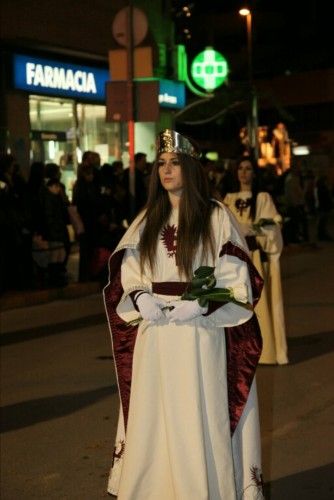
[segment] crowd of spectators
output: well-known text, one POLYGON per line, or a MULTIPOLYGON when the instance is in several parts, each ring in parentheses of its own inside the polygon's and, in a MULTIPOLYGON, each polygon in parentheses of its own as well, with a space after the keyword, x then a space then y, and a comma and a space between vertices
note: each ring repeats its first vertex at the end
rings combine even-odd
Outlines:
MULTIPOLYGON (((13 155, 7 154, 0 157, 0 221, 1 233, 0 256, 0 293, 9 290, 16 290, 66 286, 69 280, 67 265, 73 244, 79 248, 79 269, 78 278, 80 282, 99 280, 102 286, 107 281, 107 260, 135 215, 145 203, 151 166, 147 161, 146 154, 139 152, 135 155, 135 198, 130 185, 129 169, 124 167, 122 161, 102 165, 98 153, 86 150, 79 166, 70 199, 61 178, 61 167, 54 163, 33 162, 30 168, 29 178, 25 180, 13 155)), ((270 193, 284 219, 283 232, 285 244, 316 243, 320 241, 332 241, 332 236, 328 227, 329 217, 333 207, 333 189, 324 175, 316 177, 312 171, 304 171, 296 158, 291 168, 279 176, 269 167, 259 169, 261 189, 270 193)), ((204 158, 203 163, 215 195, 223 199, 225 194, 234 190, 233 162, 222 164, 204 158)))

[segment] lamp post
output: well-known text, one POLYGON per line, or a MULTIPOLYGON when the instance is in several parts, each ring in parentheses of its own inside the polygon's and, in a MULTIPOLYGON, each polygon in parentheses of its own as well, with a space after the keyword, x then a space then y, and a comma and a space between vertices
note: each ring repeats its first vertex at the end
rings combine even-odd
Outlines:
POLYGON ((253 81, 253 58, 252 35, 252 14, 249 8, 245 7, 239 10, 239 14, 246 17, 247 27, 247 44, 248 66, 248 77, 250 93, 249 100, 248 121, 247 125, 248 131, 248 135, 251 149, 254 152, 255 160, 258 161, 259 154, 258 145, 258 109, 257 96, 253 81))

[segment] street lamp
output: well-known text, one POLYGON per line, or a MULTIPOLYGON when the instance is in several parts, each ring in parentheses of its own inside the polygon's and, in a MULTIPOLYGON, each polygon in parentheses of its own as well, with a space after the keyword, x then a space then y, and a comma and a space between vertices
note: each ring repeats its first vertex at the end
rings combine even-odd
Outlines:
POLYGON ((252 16, 251 11, 247 8, 243 8, 239 10, 239 14, 242 16, 246 17, 247 27, 247 41, 248 63, 248 72, 249 82, 251 86, 253 83, 253 78, 252 57, 252 16))
POLYGON ((248 135, 251 148, 257 161, 259 156, 258 145, 258 112, 257 95, 254 87, 253 80, 253 58, 252 35, 252 14, 249 8, 245 7, 239 10, 239 14, 246 17, 247 25, 247 42, 248 64, 248 76, 250 92, 249 101, 248 124, 248 135))

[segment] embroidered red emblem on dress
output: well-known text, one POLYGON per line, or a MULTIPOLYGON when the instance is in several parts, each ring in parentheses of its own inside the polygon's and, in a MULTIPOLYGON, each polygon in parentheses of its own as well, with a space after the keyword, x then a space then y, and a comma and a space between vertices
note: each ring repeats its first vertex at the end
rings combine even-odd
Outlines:
POLYGON ((161 233, 161 240, 163 241, 164 245, 167 250, 167 254, 169 258, 175 256, 177 247, 176 245, 177 237, 177 228, 175 225, 169 226, 171 225, 166 225, 163 229, 161 233))
POLYGON ((244 199, 238 198, 235 202, 235 206, 241 217, 242 217, 243 213, 251 204, 251 198, 244 199))

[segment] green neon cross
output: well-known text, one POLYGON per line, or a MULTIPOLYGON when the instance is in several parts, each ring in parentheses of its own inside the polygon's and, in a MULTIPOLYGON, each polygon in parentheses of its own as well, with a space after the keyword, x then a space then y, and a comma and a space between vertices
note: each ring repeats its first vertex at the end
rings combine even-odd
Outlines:
POLYGON ((226 59, 218 52, 210 48, 208 48, 196 56, 191 66, 191 73, 194 80, 199 86, 207 90, 212 90, 218 87, 226 80, 228 73, 228 67, 226 59))

